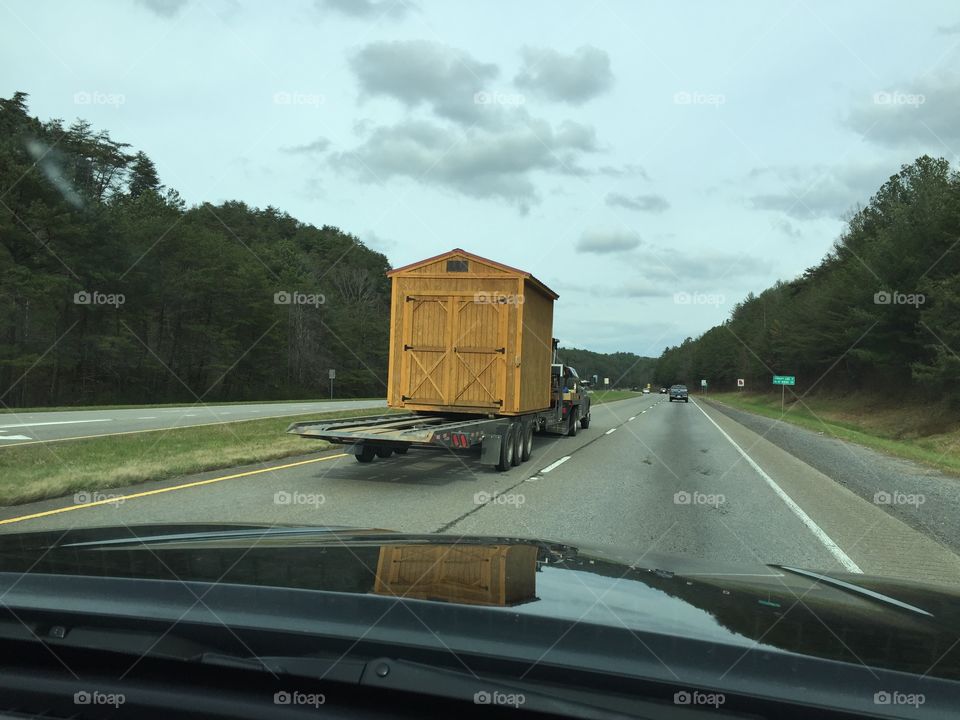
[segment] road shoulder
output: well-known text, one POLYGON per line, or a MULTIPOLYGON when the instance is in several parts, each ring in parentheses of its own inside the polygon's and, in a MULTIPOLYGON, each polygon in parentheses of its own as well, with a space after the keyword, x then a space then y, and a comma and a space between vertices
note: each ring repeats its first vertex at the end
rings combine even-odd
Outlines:
MULTIPOLYGON (((922 533, 836 482, 828 476, 708 403, 697 401, 697 405, 772 478, 779 486, 865 573, 906 578, 934 583, 960 584, 960 558, 949 548, 928 534, 922 533)), ((738 462, 747 463, 742 457, 738 462)))

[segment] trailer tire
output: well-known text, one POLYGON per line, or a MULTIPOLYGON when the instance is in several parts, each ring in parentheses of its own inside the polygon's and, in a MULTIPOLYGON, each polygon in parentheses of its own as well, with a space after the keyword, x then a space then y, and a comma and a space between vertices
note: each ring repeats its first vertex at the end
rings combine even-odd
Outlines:
POLYGON ((581 429, 588 429, 590 424, 591 416, 590 412, 588 412, 587 415, 580 420, 580 425, 581 429))
POLYGON ((523 438, 521 459, 522 463, 528 461, 532 456, 534 428, 534 422, 528 422, 523 427, 523 438))
POLYGON ((385 459, 390 457, 393 452, 392 448, 386 447, 380 447, 375 450, 377 457, 385 459))
POLYGON ((512 461, 512 466, 519 466, 523 461, 524 431, 524 427, 520 422, 514 424, 513 430, 514 432, 514 449, 512 461))
POLYGON ((394 452, 397 454, 406 454, 409 449, 409 446, 402 446, 404 447, 400 447, 394 448, 394 452))
POLYGON ((368 463, 372 461, 376 455, 374 448, 367 446, 363 446, 360 452, 355 455, 357 461, 363 463, 368 463))
POLYGON ((514 425, 510 424, 501 439, 500 446, 500 453, 499 460, 496 466, 497 470, 502 471, 506 471, 513 465, 514 445, 514 436, 515 432, 514 425))
POLYGON ((579 427, 579 408, 571 411, 569 421, 569 425, 567 433, 568 437, 574 437, 577 435, 579 427))

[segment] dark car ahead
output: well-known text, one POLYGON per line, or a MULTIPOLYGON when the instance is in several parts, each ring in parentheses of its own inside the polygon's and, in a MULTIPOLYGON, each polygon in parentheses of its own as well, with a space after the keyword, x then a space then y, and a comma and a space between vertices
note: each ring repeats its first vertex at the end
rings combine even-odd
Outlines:
POLYGON ((673 385, 669 391, 669 401, 671 402, 675 400, 687 402, 689 401, 687 387, 683 385, 673 385))

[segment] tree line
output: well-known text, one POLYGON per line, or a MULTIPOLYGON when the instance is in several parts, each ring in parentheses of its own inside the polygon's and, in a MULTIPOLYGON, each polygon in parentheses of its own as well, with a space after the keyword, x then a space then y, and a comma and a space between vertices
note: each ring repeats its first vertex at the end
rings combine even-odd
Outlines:
POLYGON ((665 349, 655 365, 656 383, 683 383, 696 388, 704 378, 715 389, 735 389, 737 377, 745 379, 747 389, 770 389, 773 374, 797 376, 797 394, 824 389, 832 392, 879 391, 931 399, 945 397, 956 406, 960 400, 960 273, 960 176, 945 159, 922 156, 888 179, 866 205, 853 212, 842 233, 821 262, 790 282, 778 282, 758 295, 751 294, 735 306, 727 320, 696 338, 665 349))
POLYGON ((575 348, 559 348, 557 355, 559 361, 575 368, 582 379, 591 380, 594 374, 599 378, 595 389, 601 390, 607 387, 628 389, 636 387, 641 388, 652 381, 656 359, 640 356, 629 352, 601 353, 575 348), (610 386, 604 385, 604 378, 609 378, 610 386))
POLYGON ((152 159, 79 120, 67 126, 59 118, 43 122, 29 115, 25 92, 0 101, 0 406, 217 401, 322 397, 328 392, 328 369, 336 369, 335 392, 345 396, 384 396, 390 302, 387 257, 366 247, 357 237, 330 226, 314 227, 271 207, 256 209, 239 202, 188 206, 174 189, 163 187, 152 159))

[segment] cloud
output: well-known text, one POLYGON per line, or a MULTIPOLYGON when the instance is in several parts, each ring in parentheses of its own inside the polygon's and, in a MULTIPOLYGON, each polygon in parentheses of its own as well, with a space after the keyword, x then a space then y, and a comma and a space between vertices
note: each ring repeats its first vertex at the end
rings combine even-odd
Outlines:
POLYGON ((531 90, 552 100, 579 105, 601 94, 610 88, 613 82, 609 56, 605 51, 589 46, 582 46, 571 55, 564 55, 554 49, 525 47, 522 51, 523 64, 514 81, 518 87, 531 90))
POLYGON ((947 34, 947 35, 960 33, 960 21, 952 25, 946 26, 937 26, 937 32, 941 34, 947 34))
POLYGON ((640 177, 645 180, 650 180, 649 176, 642 166, 635 164, 625 164, 620 166, 613 166, 609 165, 601 166, 597 171, 598 174, 612 177, 640 177))
POLYGON ((504 200, 524 211, 540 199, 530 176, 537 171, 559 173, 575 165, 582 154, 597 150, 592 128, 568 121, 555 127, 543 120, 526 117, 524 122, 508 127, 462 129, 413 120, 375 128, 360 146, 351 151, 334 154, 332 159, 336 166, 353 172, 367 182, 379 182, 398 177, 405 177, 423 183, 445 188, 470 197, 504 200))
POLYGON ((366 246, 376 251, 386 254, 386 252, 399 246, 399 243, 391 239, 385 238, 372 230, 369 230, 362 235, 362 240, 366 246))
POLYGON ((287 146, 280 148, 283 152, 295 154, 319 154, 325 152, 329 147, 331 143, 327 138, 320 137, 312 142, 300 145, 291 146, 287 146))
POLYGON ((407 0, 317 0, 315 4, 321 10, 330 10, 355 19, 388 17, 394 19, 402 19, 410 12, 419 10, 417 6, 407 0))
POLYGON ((960 146, 960 124, 956 121, 960 113, 960 72, 950 71, 937 75, 928 75, 896 87, 879 88, 853 108, 844 121, 847 127, 863 135, 870 143, 893 148, 909 148, 915 157, 926 150, 935 155, 948 153, 952 156, 956 153, 950 149, 960 146))
POLYGON ((734 277, 768 277, 773 269, 773 253, 769 258, 757 255, 718 252, 707 248, 697 248, 681 250, 671 247, 645 245, 640 251, 625 258, 627 263, 638 270, 648 283, 662 283, 662 287, 672 293, 676 290, 711 292, 722 292, 724 286, 728 285, 734 277))
POLYGON ((858 205, 864 205, 890 175, 890 168, 878 162, 866 165, 853 165, 833 167, 823 165, 809 166, 762 167, 751 170, 746 179, 761 182, 766 188, 772 184, 779 186, 776 190, 757 193, 748 198, 748 207, 758 210, 778 211, 795 220, 843 219, 848 211, 858 205))
POLYGON ((614 287, 594 287, 593 294, 600 297, 612 296, 636 299, 643 298, 663 297, 670 294, 663 289, 656 287, 647 282, 633 281, 614 287))
POLYGON ((661 213, 670 207, 669 202, 661 196, 653 194, 630 196, 618 193, 609 193, 606 197, 606 204, 610 206, 618 206, 633 210, 646 212, 661 213))
POLYGON ((169 18, 175 17, 186 4, 188 0, 138 0, 139 4, 148 9, 160 17, 169 18))
POLYGON ((635 233, 619 230, 601 230, 597 231, 586 231, 576 245, 578 251, 597 254, 603 254, 623 252, 635 249, 641 244, 641 240, 635 233))
POLYGON ((461 50, 425 40, 378 42, 366 45, 350 59, 349 64, 365 94, 373 96, 388 96, 411 108, 426 104, 438 115, 464 124, 487 123, 497 120, 504 103, 482 102, 495 96, 488 89, 500 72, 495 64, 480 62, 461 50))

